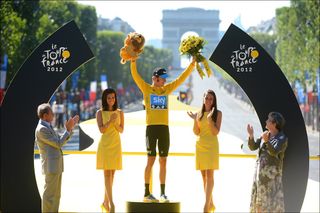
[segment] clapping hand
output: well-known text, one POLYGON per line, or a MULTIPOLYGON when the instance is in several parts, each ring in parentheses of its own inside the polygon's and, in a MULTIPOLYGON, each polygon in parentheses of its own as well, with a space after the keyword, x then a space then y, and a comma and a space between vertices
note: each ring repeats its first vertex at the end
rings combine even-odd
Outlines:
POLYGON ((247 126, 247 131, 249 135, 250 138, 253 139, 254 132, 253 128, 249 123, 247 126))
POLYGON ((72 118, 74 122, 74 125, 78 123, 80 118, 79 115, 76 115, 72 118))
POLYGON ((76 115, 75 116, 71 118, 65 122, 65 126, 68 132, 70 132, 78 122, 79 121, 79 117, 80 116, 76 115))
POLYGON ((190 111, 187 111, 187 113, 189 116, 191 118, 195 120, 197 116, 197 113, 194 113, 190 111))
POLYGON ((214 112, 215 109, 214 106, 208 114, 207 117, 208 120, 212 120, 212 116, 214 112))
POLYGON ((265 143, 268 142, 269 138, 269 131, 264 131, 261 136, 261 137, 265 143))
POLYGON ((114 122, 117 118, 117 114, 116 113, 112 113, 114 114, 111 114, 110 118, 110 122, 114 122))

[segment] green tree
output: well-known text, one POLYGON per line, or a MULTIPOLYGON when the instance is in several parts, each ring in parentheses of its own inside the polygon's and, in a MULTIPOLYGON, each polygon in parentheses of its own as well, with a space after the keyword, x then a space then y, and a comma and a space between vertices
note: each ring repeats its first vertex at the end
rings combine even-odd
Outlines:
POLYGON ((173 55, 170 49, 162 49, 156 48, 152 46, 145 46, 144 51, 140 57, 140 58, 137 64, 137 68, 139 72, 142 77, 146 82, 151 83, 151 78, 153 71, 156 67, 163 67, 167 69, 169 68, 172 63, 173 59, 173 55))
POLYGON ((77 14, 79 14, 78 9, 75 2, 69 2, 49 1, 40 1, 40 20, 39 18, 40 24, 36 34, 37 38, 40 42, 47 38, 50 35, 55 32, 55 31, 66 23, 77 18, 77 14), (70 11, 72 8, 72 12, 70 11))
POLYGON ((269 54, 273 59, 275 59, 276 43, 276 35, 272 35, 265 33, 253 33, 249 35, 256 40, 269 54))
POLYGON ((108 86, 115 88, 117 83, 121 82, 125 84, 129 83, 129 78, 130 72, 126 70, 130 67, 128 67, 128 63, 123 66, 120 62, 120 58, 119 51, 123 45, 123 41, 125 36, 122 32, 106 31, 99 31, 97 37, 97 57, 96 57, 98 65, 97 65, 99 77, 102 74, 106 74, 108 79, 108 86))
POLYGON ((30 2, 19 0, 14 1, 6 2, 1 2, 1 8, 6 11, 3 15, 1 10, 1 15, 5 16, 8 15, 8 19, 6 18, 1 19, 1 25, 6 30, 3 30, 4 34, 3 35, 1 31, 1 39, 6 40, 10 40, 14 46, 10 47, 5 47, 9 57, 9 63, 7 75, 7 82, 9 83, 12 79, 26 58, 33 50, 38 44, 36 36, 36 31, 39 26, 39 1, 30 1, 30 2), (4 20, 4 25, 2 22, 4 20))
MULTIPOLYGON (((39 41, 43 41, 47 37, 53 33, 69 21, 74 20, 79 26, 81 11, 86 8, 86 6, 82 6, 73 0, 65 2, 61 1, 40 1, 40 10, 41 12, 40 25, 37 31, 37 37, 39 41)), ((80 87, 88 84, 90 79, 86 79, 85 77, 80 79, 80 87)), ((67 78, 67 89, 70 89, 71 83, 71 78, 67 78)), ((79 73, 85 72, 86 69, 83 66, 80 68, 81 72, 79 73)), ((88 28, 83 27, 85 28, 81 31, 85 34, 91 34, 84 31, 88 28)), ((88 29, 91 30, 93 29, 88 29)))
POLYGON ((319 1, 315 0, 305 1, 301 1, 293 0, 290 7, 281 8, 276 11, 277 27, 277 38, 278 44, 276 50, 276 59, 289 81, 293 82, 296 79, 302 82, 305 82, 305 73, 307 70, 311 77, 313 84, 315 84, 316 71, 319 67, 319 53, 320 33, 319 29, 320 25, 319 5, 319 1))
MULTIPOLYGON (((79 27, 85 38, 91 50, 92 50, 95 56, 97 52, 96 49, 97 43, 96 45, 97 37, 97 16, 95 8, 96 7, 79 5, 80 9, 80 14, 78 23, 79 27)), ((92 60, 90 61, 80 68, 81 72, 79 82, 80 83, 80 87, 84 87, 89 84, 89 82, 98 78, 99 77, 97 71, 96 60, 92 60)))
MULTIPOLYGON (((75 0, 65 1, 30 1, 16 0, 14 1, 5 1, 1 2, 1 57, 6 53, 9 59, 9 66, 7 74, 7 82, 10 82, 15 74, 26 58, 34 49, 41 42, 63 25, 71 20, 75 20, 83 33, 89 44, 91 49, 95 52, 97 18, 95 8, 90 6, 85 6, 78 4, 75 0)), ((88 65, 80 68, 82 71, 80 81, 83 85, 87 85, 92 80, 96 78, 95 71, 96 69, 94 59, 93 62, 88 63, 88 65)))
MULTIPOLYGON (((122 83, 124 87, 134 83, 131 76, 130 67, 130 60, 124 65, 120 63, 120 50, 123 46, 124 40, 126 36, 122 32, 106 31, 98 31, 97 48, 97 66, 99 75, 102 74, 107 74, 109 86, 115 88, 118 83, 122 83)), ((145 81, 151 83, 151 78, 153 70, 157 66, 168 68, 172 62, 173 57, 171 51, 167 49, 158 49, 151 46, 145 46, 143 53, 139 57, 137 66, 139 73, 145 81)))
POLYGON ((0 5, 0 23, 1 21, 0 31, 1 35, 0 38, 1 46, 0 44, 1 55, 1 59, 3 58, 4 54, 7 54, 9 59, 9 64, 10 66, 8 71, 7 81, 8 83, 13 76, 15 74, 11 72, 12 68, 11 63, 12 65, 12 58, 14 57, 16 50, 18 47, 20 43, 20 41, 23 35, 23 31, 26 25, 26 21, 18 16, 18 14, 14 11, 12 7, 12 3, 7 1, 3 1, 0 5))

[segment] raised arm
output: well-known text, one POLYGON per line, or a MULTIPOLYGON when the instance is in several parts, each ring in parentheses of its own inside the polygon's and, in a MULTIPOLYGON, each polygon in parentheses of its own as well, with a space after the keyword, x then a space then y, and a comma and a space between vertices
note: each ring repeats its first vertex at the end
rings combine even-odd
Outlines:
POLYGON ((189 65, 175 80, 165 85, 170 93, 172 92, 181 85, 192 72, 195 66, 196 60, 195 62, 195 58, 194 57, 192 61, 189 65))
POLYGON ((60 136, 57 134, 54 135, 47 127, 42 127, 38 130, 37 135, 38 141, 46 144, 55 148, 59 149, 65 144, 66 144, 72 134, 72 132, 67 131, 66 130, 62 136, 60 136))
POLYGON ((249 136, 248 139, 248 145, 249 149, 253 151, 254 150, 258 149, 260 147, 261 139, 262 138, 258 138, 255 142, 254 139, 254 132, 253 128, 249 123, 247 126, 247 131, 249 136))
POLYGON ((145 91, 148 86, 148 85, 143 79, 140 75, 137 70, 136 60, 131 60, 130 69, 131 67, 131 74, 133 78, 133 79, 139 88, 142 92, 145 91))

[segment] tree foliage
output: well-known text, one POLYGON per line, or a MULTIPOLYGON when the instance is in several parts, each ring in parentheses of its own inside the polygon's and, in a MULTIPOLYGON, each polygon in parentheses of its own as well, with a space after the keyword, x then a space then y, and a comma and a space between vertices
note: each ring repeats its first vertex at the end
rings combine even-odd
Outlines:
MULTIPOLYGON (((97 16, 95 8, 91 6, 81 6, 80 8, 79 21, 78 20, 79 27, 85 38, 94 55, 96 55, 96 49, 97 43, 96 45, 97 35, 97 16)), ((80 81, 80 87, 84 87, 90 83, 87 81, 93 81, 98 77, 96 60, 91 60, 83 66, 80 70, 81 70, 80 81)))
POLYGON ((97 50, 97 60, 98 66, 97 66, 99 75, 106 74, 108 79, 108 85, 111 87, 116 88, 116 84, 119 82, 126 84, 129 82, 128 77, 130 74, 128 70, 129 69, 128 65, 124 66, 120 63, 120 59, 119 50, 123 45, 123 41, 125 37, 124 33, 119 32, 107 31, 98 31, 97 42, 98 43, 97 50))
POLYGON ((15 52, 18 47, 20 43, 20 41, 23 35, 23 31, 26 25, 26 20, 23 19, 18 16, 17 12, 14 11, 12 7, 12 3, 8 1, 3 1, 2 3, 1 1, 0 14, 0 18, 1 24, 0 29, 1 29, 0 33, 1 33, 0 39, 1 45, 0 44, 1 55, 1 59, 5 53, 6 55, 7 53, 9 60, 9 64, 11 64, 12 60, 11 60, 14 56, 15 52))
POLYGON ((276 43, 276 35, 272 34, 272 35, 265 33, 253 33, 249 35, 256 40, 269 54, 273 59, 275 59, 276 43))
MULTIPOLYGON (((128 62, 124 65, 120 63, 120 57, 119 53, 124 44, 124 40, 126 35, 121 32, 105 31, 98 31, 97 42, 97 67, 99 75, 102 74, 106 74, 108 79, 108 83, 111 87, 116 88, 117 83, 122 83, 124 87, 133 83, 130 70, 130 62, 128 62)), ((165 49, 158 49, 151 46, 145 46, 143 52, 140 56, 137 63, 139 74, 148 82, 150 82, 153 70, 156 66, 160 66, 168 68, 172 62, 173 55, 169 50, 165 49)))
POLYGON ((38 29, 37 30, 37 38, 40 42, 43 40, 55 31, 60 27, 69 21, 70 21, 76 18, 76 12, 70 13, 68 5, 75 4, 75 2, 71 2, 45 1, 40 1, 40 25, 38 29))
POLYGON ((28 55, 29 55, 36 46, 38 44, 35 33, 39 25, 39 1, 33 1, 29 2, 20 0, 14 1, 7 1, 1 2, 1 59, 4 53, 8 55, 9 62, 7 75, 7 79, 11 80, 28 55))
MULTIPOLYGON (((9 59, 9 65, 7 75, 7 83, 11 81, 13 77, 26 58, 33 50, 39 44, 50 35, 56 31, 60 27, 71 20, 75 20, 80 27, 86 38, 91 38, 88 42, 92 50, 95 51, 96 30, 97 14, 96 16, 95 8, 90 6, 83 6, 72 0, 66 2, 60 1, 28 1, 17 0, 13 1, 5 1, 1 2, 1 59, 5 53, 7 54, 9 59)), ((95 63, 86 69, 81 70, 85 73, 84 78, 88 79, 84 83, 91 79, 95 79, 95 63)))
POLYGON ((320 28, 319 1, 315 0, 304 1, 292 0, 290 7, 281 8, 276 11, 277 25, 277 37, 276 60, 287 77, 289 81, 294 82, 292 81, 298 80, 304 83, 307 77, 306 73, 307 71, 311 79, 315 83, 316 73, 319 68, 319 58, 320 48, 319 50, 320 35, 319 26, 320 28))
MULTIPOLYGON (((90 85, 90 82, 95 80, 99 82, 100 74, 107 74, 109 86, 116 88, 117 84, 121 83, 125 86, 133 83, 130 71, 129 62, 123 66, 120 62, 120 58, 119 53, 126 35, 120 32, 106 31, 97 31, 97 16, 95 7, 78 4, 75 0, 65 1, 41 1, 37 0, 31 1, 16 0, 14 1, 5 1, 1 2, 0 14, 1 22, 1 58, 7 53, 9 60, 9 65, 7 75, 7 83, 11 81, 15 73, 19 68, 28 56, 41 42, 67 22, 75 20, 94 54, 95 58, 79 68, 80 72, 79 87, 86 88, 90 85)), ((153 69, 157 66, 168 68, 172 62, 172 52, 166 49, 159 49, 149 46, 145 46, 144 51, 138 62, 138 69, 143 78, 150 82, 153 69)), ((67 89, 71 87, 70 77, 67 81, 67 89)))
POLYGON ((151 79, 153 71, 156 67, 162 67, 168 69, 172 63, 173 59, 173 56, 171 50, 167 49, 159 49, 155 48, 152 46, 146 46, 143 53, 140 57, 140 58, 137 62, 137 68, 139 72, 139 74, 143 77, 145 81, 151 83, 151 79))

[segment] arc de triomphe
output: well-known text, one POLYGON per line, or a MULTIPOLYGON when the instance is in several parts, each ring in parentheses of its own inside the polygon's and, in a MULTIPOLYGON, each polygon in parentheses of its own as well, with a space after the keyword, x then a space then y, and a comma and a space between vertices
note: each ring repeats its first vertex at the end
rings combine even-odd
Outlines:
POLYGON ((171 10, 163 10, 163 18, 161 21, 163 26, 163 30, 162 47, 164 48, 171 49, 173 53, 173 62, 172 64, 174 68, 180 68, 180 59, 179 46, 181 41, 181 37, 187 32, 194 32, 205 39, 208 42, 203 51, 203 55, 208 58, 212 53, 219 41, 219 26, 220 22, 219 17, 219 10, 206 10, 198 8, 181 8, 183 9, 171 10))

